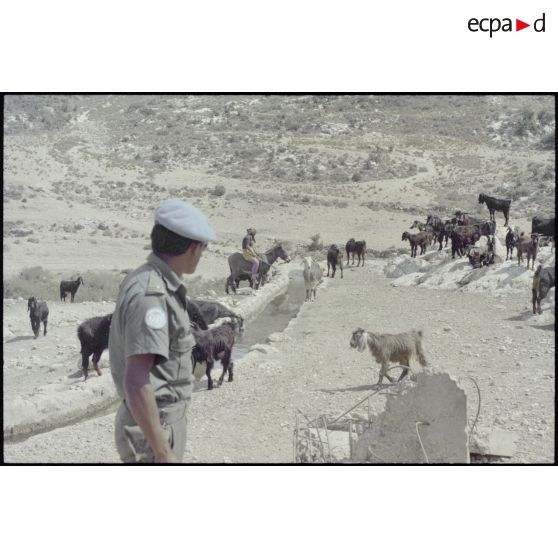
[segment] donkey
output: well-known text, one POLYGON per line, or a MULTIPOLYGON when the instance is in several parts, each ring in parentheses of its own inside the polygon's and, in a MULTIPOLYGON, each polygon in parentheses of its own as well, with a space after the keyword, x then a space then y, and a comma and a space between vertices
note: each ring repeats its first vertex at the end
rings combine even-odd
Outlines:
POLYGON ((260 261, 255 285, 253 284, 251 274, 251 263, 244 259, 242 253, 236 252, 229 256, 228 261, 230 270, 230 274, 227 279, 225 289, 228 295, 230 287, 235 294, 241 280, 248 280, 250 283, 250 287, 257 289, 264 284, 266 276, 272 264, 279 258, 286 262, 290 261, 289 256, 280 243, 266 251, 260 261))

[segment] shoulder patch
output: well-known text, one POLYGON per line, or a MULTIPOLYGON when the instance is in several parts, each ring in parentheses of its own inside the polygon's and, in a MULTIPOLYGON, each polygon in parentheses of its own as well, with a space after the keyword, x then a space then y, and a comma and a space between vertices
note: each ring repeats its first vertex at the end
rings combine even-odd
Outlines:
POLYGON ((150 308, 145 315, 145 322, 148 327, 152 329, 162 329, 166 325, 167 321, 167 317, 165 312, 160 308, 150 308))
POLYGON ((146 289, 145 294, 148 295, 160 295, 165 294, 165 287, 162 279, 155 271, 151 271, 149 275, 146 289))

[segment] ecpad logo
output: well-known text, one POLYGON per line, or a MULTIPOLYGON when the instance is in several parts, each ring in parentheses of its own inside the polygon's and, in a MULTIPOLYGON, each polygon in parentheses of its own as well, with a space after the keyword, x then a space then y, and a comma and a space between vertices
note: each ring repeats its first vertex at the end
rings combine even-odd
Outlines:
MULTIPOLYGON (((489 36, 491 39, 493 34, 499 31, 506 32, 511 32, 513 31, 511 18, 505 18, 501 19, 497 18, 484 18, 480 19, 472 18, 468 22, 468 29, 472 32, 489 32, 489 36)), ((545 32, 545 13, 543 13, 541 18, 535 20, 533 24, 533 28, 535 32, 545 32)), ((515 19, 515 31, 520 31, 528 27, 532 25, 519 19, 515 19)))

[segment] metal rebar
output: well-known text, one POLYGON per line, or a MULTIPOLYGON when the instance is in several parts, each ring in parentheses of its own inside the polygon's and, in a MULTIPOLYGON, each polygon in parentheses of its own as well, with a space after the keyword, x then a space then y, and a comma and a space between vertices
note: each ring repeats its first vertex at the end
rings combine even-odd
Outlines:
POLYGON ((332 463, 331 445, 330 442, 329 437, 326 420, 325 415, 322 415, 323 422, 327 441, 329 456, 329 463, 332 463))
POLYGON ((470 451, 472 433, 473 433, 475 427, 480 413, 481 403, 481 393, 478 384, 474 378, 468 376, 464 376, 467 378, 472 381, 475 385, 477 389, 478 395, 478 404, 477 413, 473 423, 473 425, 470 430, 468 440, 469 449, 470 451))
POLYGON ((424 446, 422 442, 418 428, 419 424, 422 425, 429 425, 429 423, 418 421, 419 422, 415 422, 415 426, 420 445, 422 450, 427 464, 429 463, 428 455, 427 454, 425 450, 424 446))

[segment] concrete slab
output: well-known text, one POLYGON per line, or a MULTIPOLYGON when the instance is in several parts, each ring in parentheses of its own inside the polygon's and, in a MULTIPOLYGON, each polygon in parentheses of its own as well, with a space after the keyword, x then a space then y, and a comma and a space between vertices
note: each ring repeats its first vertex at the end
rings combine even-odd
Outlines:
POLYGON ((466 394, 448 374, 426 370, 417 373, 417 382, 406 380, 393 388, 395 393, 387 396, 385 410, 372 420, 372 425, 359 436, 354 439, 351 445, 351 461, 356 462, 387 463, 469 463, 469 454, 467 434, 466 394))
POLYGON ((477 453, 481 455, 492 455, 508 457, 512 457, 516 452, 516 442, 520 436, 516 433, 499 429, 494 429, 490 431, 479 431, 475 430, 472 435, 470 453, 477 453))

